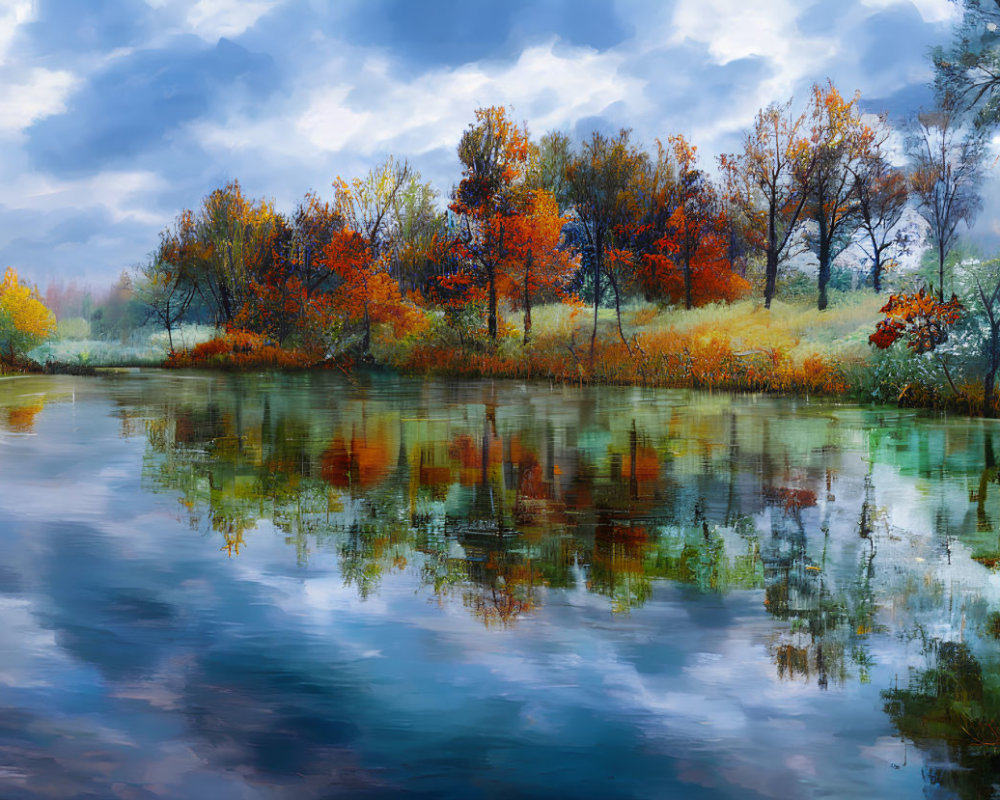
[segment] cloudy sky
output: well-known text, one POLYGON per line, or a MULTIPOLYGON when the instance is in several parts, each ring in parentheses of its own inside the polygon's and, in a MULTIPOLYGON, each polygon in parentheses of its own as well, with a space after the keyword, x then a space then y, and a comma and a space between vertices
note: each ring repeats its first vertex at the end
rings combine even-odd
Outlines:
POLYGON ((593 130, 631 126, 640 142, 652 148, 656 138, 681 132, 696 144, 706 163, 735 148, 757 109, 776 99, 804 98, 811 83, 831 78, 845 94, 861 90, 867 109, 902 114, 930 101, 928 48, 948 42, 957 7, 946 0, 354 0, 0 0, 0 269, 9 265, 43 288, 53 278, 102 285, 149 256, 160 230, 218 185, 238 178, 250 196, 272 198, 286 211, 309 189, 329 198, 333 178, 360 175, 390 152, 408 159, 445 195, 460 175, 454 147, 477 107, 504 104, 537 135, 556 128, 581 137, 593 130))

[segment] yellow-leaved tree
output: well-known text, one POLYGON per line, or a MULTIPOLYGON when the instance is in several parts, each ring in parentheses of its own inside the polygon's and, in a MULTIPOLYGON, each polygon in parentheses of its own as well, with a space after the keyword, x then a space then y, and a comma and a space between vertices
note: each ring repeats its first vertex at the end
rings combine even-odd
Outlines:
POLYGON ((55 316, 40 300, 36 289, 21 283, 16 272, 12 267, 8 267, 0 287, 0 360, 13 362, 18 355, 22 355, 51 336, 56 328, 55 316))

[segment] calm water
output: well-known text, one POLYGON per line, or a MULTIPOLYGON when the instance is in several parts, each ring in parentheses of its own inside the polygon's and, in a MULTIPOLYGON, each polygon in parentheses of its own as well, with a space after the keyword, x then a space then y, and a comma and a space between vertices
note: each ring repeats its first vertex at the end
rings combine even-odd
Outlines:
POLYGON ((150 374, 0 380, 0 798, 621 797, 981 797, 1000 792, 1000 546, 999 423, 811 402, 634 389, 409 380, 387 376, 150 374))

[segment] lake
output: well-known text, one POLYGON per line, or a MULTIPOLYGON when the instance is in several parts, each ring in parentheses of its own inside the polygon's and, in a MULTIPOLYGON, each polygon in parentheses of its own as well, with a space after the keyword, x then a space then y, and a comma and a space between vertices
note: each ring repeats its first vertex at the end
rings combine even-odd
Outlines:
POLYGON ((147 371, 87 377, 19 377, 0 380, 0 796, 6 798, 613 797, 617 798, 980 797, 1000 792, 1000 544, 1000 423, 823 401, 631 388, 411 379, 384 374, 216 374, 147 371))

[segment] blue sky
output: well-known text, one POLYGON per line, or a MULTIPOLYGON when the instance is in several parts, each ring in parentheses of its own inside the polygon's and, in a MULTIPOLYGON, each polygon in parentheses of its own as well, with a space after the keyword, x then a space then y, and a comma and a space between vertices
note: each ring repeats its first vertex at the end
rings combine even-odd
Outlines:
POLYGON ((805 97, 811 83, 832 79, 845 95, 860 89, 867 109, 903 115, 930 101, 928 48, 948 42, 957 7, 946 0, 619 0, 509 0, 505 2, 382 0, 96 0, 0 0, 0 268, 11 266, 43 288, 53 278, 102 285, 145 259, 177 214, 229 179, 239 179, 250 196, 272 198, 287 212, 310 189, 330 197, 333 178, 360 175, 390 152, 408 159, 444 196, 460 176, 455 146, 477 107, 506 104, 536 137, 553 128, 583 137, 595 128, 632 127, 638 141, 652 149, 656 138, 681 132, 697 145, 705 163, 736 147, 757 110, 771 101, 805 97))

